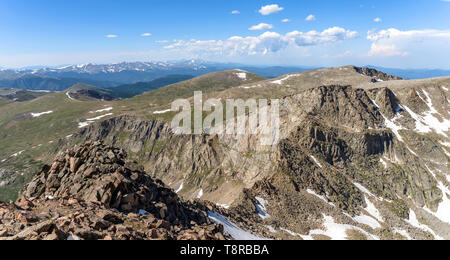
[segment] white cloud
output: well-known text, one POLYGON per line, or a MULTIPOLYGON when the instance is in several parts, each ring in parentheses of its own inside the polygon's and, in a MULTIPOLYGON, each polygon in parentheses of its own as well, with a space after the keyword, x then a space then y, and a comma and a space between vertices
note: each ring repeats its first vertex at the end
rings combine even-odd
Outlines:
POLYGON ((448 45, 450 41, 450 30, 416 30, 402 31, 391 27, 390 29, 378 31, 372 30, 367 33, 367 39, 373 42, 370 50, 368 54, 370 56, 379 56, 383 57, 398 56, 407 56, 411 53, 404 49, 413 49, 417 52, 418 51, 423 53, 429 51, 429 47, 438 44, 448 45))
POLYGON ((378 56, 382 57, 399 56, 406 56, 409 54, 406 52, 402 52, 402 51, 398 49, 398 47, 393 44, 391 45, 385 45, 374 43, 373 43, 370 50, 368 54, 370 56, 378 56))
POLYGON ((230 13, 233 14, 240 14, 240 11, 238 10, 234 10, 230 13))
POLYGON ((409 39, 444 38, 450 38, 450 30, 431 30, 433 29, 425 30, 419 30, 401 31, 394 28, 390 28, 392 29, 382 30, 378 32, 374 31, 369 31, 367 35, 367 39, 373 41, 386 40, 390 39, 391 40, 409 39))
POLYGON ((114 34, 110 34, 108 35, 104 36, 107 38, 116 38, 119 36, 114 34))
POLYGON ((167 40, 157 40, 156 43, 169 43, 169 41, 167 40))
POLYGON ((320 32, 314 31, 310 31, 305 33, 297 31, 292 32, 287 34, 287 37, 294 39, 298 46, 307 46, 331 43, 354 38, 358 35, 356 31, 350 31, 340 27, 333 27, 320 32))
POLYGON ((285 18, 287 19, 283 19, 282 22, 285 23, 289 22, 292 20, 285 18))
POLYGON ((308 16, 304 19, 307 21, 315 21, 316 19, 315 15, 312 15, 312 14, 308 16))
POLYGON ((338 27, 333 27, 321 32, 314 31, 304 32, 295 31, 282 35, 275 32, 267 32, 255 37, 252 36, 248 37, 235 36, 225 40, 197 40, 193 39, 189 41, 178 40, 173 44, 165 47, 165 49, 172 50, 179 50, 185 52, 196 54, 201 54, 208 52, 214 55, 225 55, 229 56, 240 55, 265 55, 269 53, 275 53, 280 51, 289 47, 299 47, 314 46, 334 43, 354 38, 357 36, 357 32, 348 30, 338 27))
POLYGON ((268 15, 280 12, 285 9, 277 4, 270 4, 272 5, 268 5, 261 7, 262 8, 258 11, 263 15, 268 15))
POLYGON ((143 37, 148 37, 153 35, 150 33, 144 33, 140 35, 143 37))
POLYGON ((378 17, 374 19, 374 22, 378 23, 382 22, 382 19, 378 17))
POLYGON ((259 30, 269 30, 274 28, 274 26, 270 24, 262 23, 259 24, 251 27, 248 29, 252 31, 259 30))

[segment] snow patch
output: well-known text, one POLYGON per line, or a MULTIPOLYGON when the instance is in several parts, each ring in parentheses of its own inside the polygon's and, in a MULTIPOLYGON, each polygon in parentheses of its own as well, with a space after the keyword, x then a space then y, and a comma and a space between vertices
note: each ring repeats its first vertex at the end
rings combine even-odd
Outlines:
POLYGON ((310 156, 317 165, 321 168, 323 168, 323 167, 320 163, 315 157, 311 155, 312 156, 310 156))
POLYGON ((266 219, 271 217, 267 212, 266 204, 267 205, 268 205, 268 201, 260 197, 255 197, 255 199, 259 202, 256 204, 257 212, 258 210, 258 214, 262 219, 266 219))
POLYGON ((312 240, 312 235, 322 235, 330 237, 333 240, 346 240, 348 239, 347 235, 347 231, 351 230, 355 230, 360 232, 367 236, 368 239, 376 240, 380 240, 380 238, 376 236, 371 234, 360 228, 350 225, 343 224, 339 224, 335 222, 333 217, 323 214, 324 220, 323 226, 325 230, 311 230, 308 236, 300 236, 306 240, 312 240))
MULTIPOLYGON (((399 133, 400 130, 403 130, 403 126, 402 128, 401 126, 396 124, 395 121, 400 118, 401 118, 401 115, 398 115, 391 120, 388 119, 384 114, 379 111, 380 113, 383 117, 385 121, 385 126, 390 129, 391 129, 399 141, 403 142, 403 138, 402 137, 399 133)), ((376 107, 379 109, 380 109, 379 105, 373 100, 371 98, 371 101, 374 105, 376 107)))
POLYGON ((240 73, 236 73, 236 74, 240 79, 247 80, 247 73, 243 72, 238 72, 240 73))
POLYGON ((203 191, 203 189, 200 189, 199 194, 198 192, 197 199, 198 199, 202 198, 204 194, 203 191))
POLYGON ((292 75, 287 75, 287 76, 281 79, 270 82, 270 83, 275 84, 282 85, 284 81, 285 81, 293 77, 296 77, 300 75, 297 74, 290 74, 292 75))
POLYGON ((75 99, 71 97, 69 92, 66 92, 66 96, 71 100, 76 101, 75 99))
POLYGON ((407 231, 398 229, 395 229, 394 232, 399 234, 404 237, 408 240, 413 240, 412 238, 407 231))
POLYGON ((94 121, 99 120, 105 117, 113 115, 113 113, 110 113, 103 115, 93 118, 85 119, 88 121, 94 121))
POLYGON ((377 229, 382 227, 378 221, 377 221, 373 218, 369 216, 365 215, 361 215, 353 218, 356 222, 369 226, 374 229, 377 229))
POLYGON ((53 196, 49 195, 45 195, 45 199, 49 200, 53 200, 56 198, 53 196))
POLYGON ((443 195, 442 201, 439 205, 437 211, 435 212, 432 211, 427 208, 425 208, 425 210, 439 219, 444 222, 450 224, 450 200, 448 197, 450 194, 450 190, 441 182, 437 179, 435 173, 427 166, 426 165, 427 170, 435 177, 438 184, 439 189, 442 191, 443 195))
POLYGON ((307 192, 312 195, 317 197, 325 202, 330 205, 334 207, 336 206, 332 203, 328 201, 329 200, 325 198, 325 197, 318 194, 314 191, 310 189, 307 189, 307 192))
POLYGON ((156 111, 152 113, 154 114, 164 114, 172 111, 170 110, 172 109, 166 109, 168 110, 156 111))
POLYGON ((89 122, 81 122, 78 124, 78 128, 82 128, 86 127, 91 123, 89 122))
POLYGON ((230 207, 230 205, 224 204, 216 204, 216 205, 225 209, 229 209, 230 207))
POLYGON ((238 240, 268 240, 268 239, 257 236, 250 233, 241 228, 240 228, 235 224, 223 216, 215 212, 209 211, 207 212, 209 219, 217 224, 220 224, 224 226, 224 229, 233 239, 238 240))
POLYGON ((389 168, 388 167, 388 166, 386 162, 383 158, 380 158, 380 164, 381 162, 385 169, 389 168))
POLYGON ((271 226, 267 225, 265 227, 270 231, 268 232, 274 233, 278 233, 276 232, 278 231, 271 226))
POLYGON ((93 118, 86 119, 86 121, 85 122, 81 122, 77 125, 79 125, 79 128, 83 128, 89 125, 95 121, 99 120, 105 117, 113 115, 113 113, 109 113, 104 115, 103 115, 93 118))
POLYGON ((183 189, 184 183, 181 183, 180 187, 174 192, 178 193, 183 189))
POLYGON ((25 152, 25 150, 21 150, 23 151, 20 151, 11 155, 9 158, 17 157, 18 156, 25 152))
POLYGON ((446 132, 448 132, 450 127, 450 121, 444 118, 442 122, 436 117, 434 115, 440 113, 434 108, 432 100, 428 92, 424 90, 422 91, 427 100, 421 99, 426 103, 430 110, 425 112, 423 116, 417 114, 409 108, 405 106, 406 110, 416 122, 416 130, 420 133, 429 133, 433 131, 433 130, 437 133, 446 137, 448 137, 446 132))
POLYGON ((52 111, 45 111, 47 112, 35 113, 31 113, 31 116, 34 118, 41 117, 39 116, 50 114, 54 112, 52 111))
POLYGON ((95 111, 88 112, 92 114, 95 113, 108 112, 114 109, 112 108, 114 107, 107 107, 107 108, 95 111))
POLYGON ((443 238, 435 234, 435 233, 432 229, 425 225, 420 223, 415 213, 412 209, 410 209, 409 218, 410 219, 406 220, 409 224, 417 228, 430 233, 436 238, 434 239, 443 240, 443 238))
POLYGON ((366 197, 365 199, 366 201, 367 207, 365 209, 368 213, 380 222, 383 222, 383 218, 380 213, 379 211, 373 203, 366 197))

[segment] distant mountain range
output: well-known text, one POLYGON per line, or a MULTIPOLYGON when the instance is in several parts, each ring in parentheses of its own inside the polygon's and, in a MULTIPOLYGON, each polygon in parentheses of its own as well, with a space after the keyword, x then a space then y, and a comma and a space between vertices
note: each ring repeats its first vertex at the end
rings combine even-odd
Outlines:
POLYGON ((389 74, 401 77, 405 79, 419 79, 430 78, 441 77, 450 76, 450 70, 432 69, 404 69, 388 68, 373 66, 368 65, 370 66, 365 66, 367 67, 376 69, 384 72, 389 74))
MULTIPOLYGON (((9 88, 16 88, 32 90, 42 90, 63 91, 78 83, 88 84, 104 88, 109 88, 151 81, 168 76, 181 75, 192 77, 199 76, 214 72, 237 68, 259 75, 266 78, 275 78, 285 74, 301 72, 321 68, 313 67, 261 66, 252 66, 234 63, 217 63, 198 60, 184 60, 182 61, 160 62, 125 62, 113 64, 104 64, 100 65, 94 64, 70 65, 56 68, 44 68, 40 66, 29 67, 20 69, 0 69, 0 87, 9 88)), ((393 75, 408 79, 414 79, 446 76, 450 76, 450 71, 444 70, 411 69, 396 69, 384 68, 373 66, 366 66, 377 69, 393 75)), ((143 93, 139 89, 136 93, 143 93)))

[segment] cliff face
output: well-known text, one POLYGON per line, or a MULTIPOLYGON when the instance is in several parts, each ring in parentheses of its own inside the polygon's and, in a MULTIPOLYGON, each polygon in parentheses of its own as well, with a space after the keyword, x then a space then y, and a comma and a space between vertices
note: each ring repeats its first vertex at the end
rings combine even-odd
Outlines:
MULTIPOLYGON (((386 87, 365 89, 358 89, 347 86, 323 86, 281 99, 281 142, 275 146, 258 146, 259 136, 240 136, 236 138, 225 135, 178 136, 172 134, 168 124, 162 121, 148 121, 129 116, 117 117, 89 127, 72 137, 73 142, 100 140, 125 148, 133 158, 143 163, 150 174, 161 179, 187 198, 202 198, 221 204, 230 204, 238 199, 243 189, 251 189, 257 182, 264 181, 282 193, 288 193, 291 200, 305 195, 305 191, 313 192, 338 208, 340 218, 368 215, 367 208, 373 205, 383 217, 373 219, 380 224, 378 235, 384 230, 390 230, 391 238, 395 236, 394 223, 408 224, 412 212, 426 222, 433 231, 435 237, 448 237, 449 226, 439 213, 447 197, 449 180, 448 159, 448 106, 447 91, 439 87, 391 89, 386 87), (433 117, 442 124, 441 128, 428 122, 433 117)), ((427 237, 431 232, 416 227, 419 238, 427 237)), ((296 225, 280 224, 280 227, 295 229, 296 225)), ((283 201, 291 207, 297 203, 283 201)), ((273 213, 278 211, 277 205, 272 207, 273 213)))

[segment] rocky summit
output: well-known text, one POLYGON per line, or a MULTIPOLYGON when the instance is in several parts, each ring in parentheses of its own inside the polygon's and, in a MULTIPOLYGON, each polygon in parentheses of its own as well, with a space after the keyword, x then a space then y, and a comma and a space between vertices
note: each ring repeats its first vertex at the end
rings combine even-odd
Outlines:
POLYGON ((152 179, 137 163, 126 159, 127 155, 123 150, 105 145, 100 142, 89 142, 70 150, 60 153, 51 166, 46 165, 23 190, 17 203, 0 203, 0 240, 90 240, 94 239, 113 240, 130 240, 153 239, 178 240, 222 240, 227 237, 221 225, 211 224, 208 218, 206 206, 198 202, 185 202, 160 181, 152 179))

